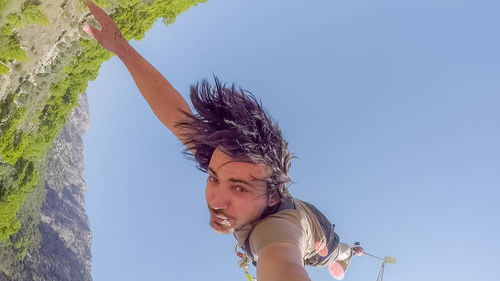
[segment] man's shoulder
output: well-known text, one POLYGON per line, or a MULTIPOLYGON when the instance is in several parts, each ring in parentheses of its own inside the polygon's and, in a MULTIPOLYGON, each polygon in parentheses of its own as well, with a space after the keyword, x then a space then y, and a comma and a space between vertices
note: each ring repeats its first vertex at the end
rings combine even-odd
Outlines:
POLYGON ((271 227, 275 224, 279 224, 288 222, 296 225, 300 226, 301 222, 304 218, 299 206, 297 209, 297 204, 302 204, 300 200, 290 197, 282 201, 278 209, 272 213, 267 215, 263 218, 258 221, 254 226, 254 232, 256 228, 264 228, 271 227))
POLYGON ((261 249, 267 245, 275 243, 287 243, 295 245, 302 249, 302 246, 305 235, 304 226, 305 221, 303 215, 295 209, 285 209, 279 211, 264 218, 255 225, 249 237, 250 246, 253 253, 258 253, 261 249))
POLYGON ((304 223, 307 223, 306 212, 304 212, 304 208, 309 208, 310 204, 294 197, 290 197, 285 200, 281 202, 281 206, 275 212, 268 215, 263 218, 254 225, 252 233, 257 229, 259 230, 268 228, 277 229, 276 224, 282 225, 283 224, 291 224, 297 227, 301 228, 305 227, 304 223))
POLYGON ((296 209, 282 209, 284 210, 280 210, 273 214, 271 214, 267 216, 261 220, 254 226, 254 230, 259 227, 267 227, 277 223, 284 223, 286 222, 294 224, 300 225, 301 220, 303 220, 303 215, 296 209))

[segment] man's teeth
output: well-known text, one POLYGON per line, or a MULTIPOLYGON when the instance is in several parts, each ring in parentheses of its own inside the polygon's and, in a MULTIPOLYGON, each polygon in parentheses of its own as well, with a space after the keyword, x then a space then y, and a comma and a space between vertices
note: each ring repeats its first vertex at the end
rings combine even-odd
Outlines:
POLYGON ((221 215, 215 214, 215 216, 221 219, 225 220, 229 219, 226 217, 221 215))
POLYGON ((217 218, 221 220, 219 223, 226 226, 230 226, 231 225, 228 218, 226 216, 218 214, 214 214, 217 218))

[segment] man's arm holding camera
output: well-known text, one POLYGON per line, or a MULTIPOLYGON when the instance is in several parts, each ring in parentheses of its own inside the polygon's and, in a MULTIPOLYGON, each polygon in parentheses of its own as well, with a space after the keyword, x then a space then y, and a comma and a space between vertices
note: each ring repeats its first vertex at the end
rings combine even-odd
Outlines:
POLYGON ((257 266, 257 280, 262 281, 311 281, 303 265, 303 261, 300 249, 298 246, 288 243, 273 243, 262 248, 259 252, 257 266))

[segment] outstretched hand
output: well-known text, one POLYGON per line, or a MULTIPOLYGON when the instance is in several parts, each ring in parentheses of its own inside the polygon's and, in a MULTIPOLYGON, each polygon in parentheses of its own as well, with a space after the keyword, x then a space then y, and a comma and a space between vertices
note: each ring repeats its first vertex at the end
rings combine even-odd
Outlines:
POLYGON ((110 16, 102 9, 89 0, 87 0, 86 3, 90 11, 100 24, 102 28, 99 30, 92 26, 87 24, 83 26, 83 31, 97 40, 99 44, 109 51, 114 53, 118 55, 122 47, 128 44, 127 40, 124 38, 116 24, 110 16))

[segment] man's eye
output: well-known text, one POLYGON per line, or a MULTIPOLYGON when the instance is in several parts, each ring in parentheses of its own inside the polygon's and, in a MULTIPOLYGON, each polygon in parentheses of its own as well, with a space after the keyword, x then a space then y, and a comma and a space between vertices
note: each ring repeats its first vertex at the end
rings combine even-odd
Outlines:
POLYGON ((209 175, 208 180, 213 183, 217 182, 217 179, 215 177, 211 176, 210 177, 209 175))
POLYGON ((248 192, 248 190, 240 186, 236 186, 233 188, 239 192, 244 192, 242 193, 247 192, 248 192))

